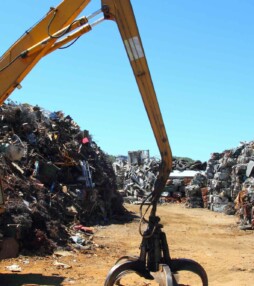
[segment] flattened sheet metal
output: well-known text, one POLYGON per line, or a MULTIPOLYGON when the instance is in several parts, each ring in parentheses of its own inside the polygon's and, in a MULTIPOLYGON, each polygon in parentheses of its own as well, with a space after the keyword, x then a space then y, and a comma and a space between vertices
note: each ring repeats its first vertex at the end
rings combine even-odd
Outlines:
POLYGON ((250 161, 247 166, 246 172, 246 176, 249 177, 253 171, 254 165, 254 161, 250 161))

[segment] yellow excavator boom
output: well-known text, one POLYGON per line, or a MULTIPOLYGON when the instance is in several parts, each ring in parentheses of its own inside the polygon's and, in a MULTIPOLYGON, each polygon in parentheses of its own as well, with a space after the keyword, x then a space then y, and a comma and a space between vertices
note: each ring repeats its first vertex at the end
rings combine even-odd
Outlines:
MULTIPOLYGON (((181 285, 176 282, 174 275, 180 271, 191 271, 200 277, 203 286, 208 286, 208 280, 207 275, 203 267, 193 260, 185 259, 171 259, 165 233, 161 232, 162 226, 156 212, 157 203, 172 168, 172 155, 166 131, 153 84, 142 43, 130 0, 101 0, 101 9, 89 16, 76 19, 88 4, 90 0, 64 0, 55 8, 50 8, 48 13, 9 48, 0 59, 0 106, 21 83, 24 78, 43 57, 88 32, 96 25, 105 20, 111 20, 116 22, 123 41, 151 126, 161 155, 161 162, 159 172, 151 196, 151 200, 147 210, 152 205, 148 222, 141 214, 141 222, 147 222, 147 230, 141 234, 143 238, 140 247, 140 256, 125 256, 119 259, 109 272, 103 286, 112 286, 120 282, 120 278, 131 271, 136 273, 141 277, 152 280, 155 278, 151 273, 156 273, 160 285, 166 286, 181 285), (100 12, 103 16, 89 25, 90 20, 98 15, 100 12)), ((4 203, 0 185, 0 214, 3 209, 4 203)))
POLYGON ((51 8, 44 18, 29 30, 25 32, 23 36, 14 43, 5 53, 0 60, 0 105, 6 100, 15 88, 18 87, 23 79, 46 53, 57 40, 57 37, 50 37, 49 34, 53 35, 58 31, 71 24, 75 19, 87 5, 91 0, 76 0, 74 1, 68 0, 64 1, 55 8, 51 8), (41 44, 40 49, 31 55, 27 54, 27 50, 40 42, 41 44), (45 40, 49 38, 49 41, 45 40))
MULTIPOLYGON (((83 17, 76 19, 88 4, 91 0, 64 0, 55 8, 51 8, 45 16, 10 47, 0 59, 0 105, 8 98, 15 88, 19 87, 22 81, 25 77, 39 61, 43 57, 70 41, 91 30, 93 26, 88 23, 89 18, 83 17)), ((145 107, 161 156, 162 161, 159 175, 157 180, 156 193, 160 193, 165 184, 172 166, 172 156, 163 120, 157 99, 139 32, 130 0, 101 0, 101 11, 105 20, 112 20, 116 22, 124 44, 145 107)))

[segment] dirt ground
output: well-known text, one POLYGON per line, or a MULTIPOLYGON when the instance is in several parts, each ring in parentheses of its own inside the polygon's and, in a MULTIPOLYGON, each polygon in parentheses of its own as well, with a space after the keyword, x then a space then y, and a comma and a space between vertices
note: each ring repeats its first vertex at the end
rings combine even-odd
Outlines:
MULTIPOLYGON (((208 275, 210 286, 246 286, 253 285, 254 277, 254 231, 240 231, 237 226, 237 217, 212 212, 205 209, 186 209, 183 205, 173 204, 159 206, 157 213, 161 218, 167 238, 172 258, 190 258, 200 263, 205 269, 208 275)), ((97 247, 93 250, 87 250, 82 253, 74 252, 64 252, 48 257, 27 257, 21 256, 15 259, 8 259, 0 262, 0 285, 6 286, 37 285, 49 285, 102 286, 109 270, 120 257, 126 255, 139 255, 139 247, 141 240, 138 230, 139 221, 137 217, 133 222, 125 224, 118 224, 97 228, 93 240, 97 247), (21 272, 13 272, 5 267, 15 264, 21 267, 21 272)), ((141 279, 135 275, 127 275, 120 283, 124 286, 146 286, 159 285, 153 281, 141 279)), ((180 282, 187 285, 201 285, 194 275, 188 273, 180 277, 180 282)), ((138 214, 139 206, 131 205, 126 205, 127 209, 138 214)))

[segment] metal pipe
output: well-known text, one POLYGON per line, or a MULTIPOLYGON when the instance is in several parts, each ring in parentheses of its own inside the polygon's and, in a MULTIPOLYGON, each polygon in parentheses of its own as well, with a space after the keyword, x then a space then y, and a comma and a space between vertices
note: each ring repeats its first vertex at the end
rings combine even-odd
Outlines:
POLYGON ((96 11, 90 15, 86 17, 88 20, 89 20, 94 17, 100 14, 101 12, 102 14, 102 9, 100 9, 96 11))
POLYGON ((106 18, 102 17, 100 18, 91 24, 90 25, 92 28, 97 25, 104 21, 105 19, 106 18))

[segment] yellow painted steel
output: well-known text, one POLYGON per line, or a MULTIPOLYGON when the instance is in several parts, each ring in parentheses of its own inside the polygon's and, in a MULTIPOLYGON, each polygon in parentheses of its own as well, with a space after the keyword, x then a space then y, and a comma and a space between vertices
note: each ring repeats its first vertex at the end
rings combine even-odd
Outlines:
POLYGON ((163 165, 161 166, 159 178, 160 188, 165 185, 165 181, 168 177, 168 175, 172 168, 172 155, 166 131, 156 95, 149 69, 145 55, 135 17, 131 4, 129 0, 102 0, 102 6, 104 6, 105 18, 116 21, 119 30, 135 76, 143 101, 147 113, 160 151, 163 165))
POLYGON ((45 55, 45 56, 49 54, 70 42, 76 39, 84 34, 88 32, 92 29, 90 25, 86 25, 80 28, 76 31, 70 34, 61 40, 60 40, 53 45, 51 47, 47 52, 45 55))
POLYGON ((75 20, 75 19, 87 5, 91 0, 64 0, 55 9, 51 9, 41 21, 35 25, 32 29, 28 31, 16 42, 12 45, 0 59, 0 105, 8 98, 11 93, 38 62, 47 52, 48 49, 56 42, 57 38, 52 38, 44 45, 43 49, 39 49, 38 53, 34 53, 30 56, 22 58, 20 54, 48 37, 48 28, 50 28, 50 32, 52 35, 75 20), (52 19, 50 27, 49 26, 52 19))
POLYGON ((58 41, 54 43, 44 56, 55 50, 76 38, 91 30, 91 29, 90 25, 83 26, 83 25, 87 24, 88 21, 86 17, 83 17, 77 20, 69 26, 65 27, 62 29, 58 31, 50 37, 50 36, 42 40, 41 42, 37 43, 33 46, 22 52, 21 56, 24 58, 30 56, 34 53, 36 53, 40 52, 51 39, 53 37, 61 38, 64 34, 68 34, 65 32, 68 30, 68 33, 78 28, 79 28, 78 30, 71 34, 69 34, 65 38, 58 41), (78 27, 84 26, 81 28, 78 27))

